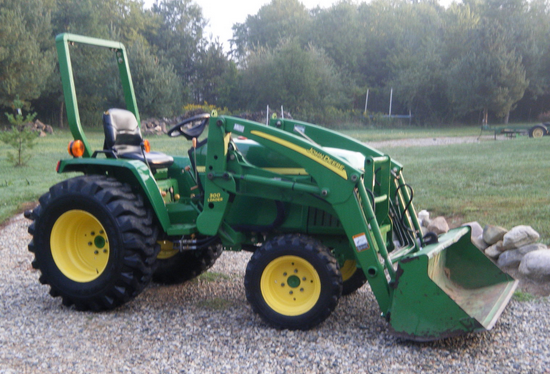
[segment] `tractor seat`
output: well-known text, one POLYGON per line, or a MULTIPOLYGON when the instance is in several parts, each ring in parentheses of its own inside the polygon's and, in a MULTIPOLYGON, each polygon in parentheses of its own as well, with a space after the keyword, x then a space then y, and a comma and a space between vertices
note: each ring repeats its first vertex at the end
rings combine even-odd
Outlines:
POLYGON ((145 153, 142 149, 143 139, 135 115, 130 111, 116 108, 112 108, 105 112, 103 116, 103 124, 105 136, 104 145, 104 151, 116 158, 120 158, 144 161, 144 154, 148 164, 152 170, 166 168, 173 164, 174 161, 172 157, 160 152, 153 152, 145 153))

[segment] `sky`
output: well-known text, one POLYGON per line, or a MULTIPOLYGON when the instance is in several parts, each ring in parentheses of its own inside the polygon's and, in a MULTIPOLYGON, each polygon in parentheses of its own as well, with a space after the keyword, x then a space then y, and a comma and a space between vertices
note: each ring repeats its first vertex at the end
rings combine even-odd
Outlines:
MULTIPOLYGON (((236 23, 243 23, 248 15, 255 15, 263 5, 269 4, 272 0, 195 0, 194 2, 202 8, 204 18, 208 21, 208 25, 205 31, 205 35, 208 39, 211 35, 213 39, 219 38, 219 41, 224 44, 225 49, 229 50, 229 44, 228 40, 233 37, 232 26, 236 23)), ((308 10, 316 7, 327 8, 341 0, 300 0, 308 10)), ((145 6, 150 7, 156 0, 145 0, 145 6)))

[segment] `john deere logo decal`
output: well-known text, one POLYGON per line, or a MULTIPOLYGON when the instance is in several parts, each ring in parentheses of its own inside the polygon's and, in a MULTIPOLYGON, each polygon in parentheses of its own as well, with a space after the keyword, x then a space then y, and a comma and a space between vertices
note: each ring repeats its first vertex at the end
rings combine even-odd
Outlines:
POLYGON ((309 150, 275 136, 258 131, 254 130, 250 133, 276 143, 288 148, 305 156, 311 159, 337 174, 344 179, 347 180, 347 173, 344 166, 331 158, 327 155, 315 150, 314 148, 310 148, 309 150))
POLYGON ((311 147, 308 151, 310 154, 317 158, 323 163, 330 165, 337 169, 345 172, 345 166, 332 159, 327 155, 325 155, 319 152, 312 148, 311 147))

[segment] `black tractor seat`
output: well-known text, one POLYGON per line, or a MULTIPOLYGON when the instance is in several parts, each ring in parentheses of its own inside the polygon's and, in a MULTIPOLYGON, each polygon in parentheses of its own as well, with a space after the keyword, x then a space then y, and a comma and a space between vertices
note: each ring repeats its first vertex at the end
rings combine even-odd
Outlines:
POLYGON ((104 152, 109 157, 146 161, 149 166, 153 171, 171 166, 174 161, 172 157, 160 152, 144 152, 143 139, 136 118, 132 112, 124 109, 112 108, 105 112, 103 116, 103 124, 105 136, 104 145, 104 152))

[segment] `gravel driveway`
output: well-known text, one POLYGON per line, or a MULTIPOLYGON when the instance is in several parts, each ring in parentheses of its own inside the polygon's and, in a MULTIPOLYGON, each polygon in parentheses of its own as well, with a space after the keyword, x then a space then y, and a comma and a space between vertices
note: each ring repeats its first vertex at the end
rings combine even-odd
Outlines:
POLYGON ((550 335, 550 302, 543 298, 527 302, 512 301, 492 331, 429 343, 412 343, 389 336, 386 323, 379 315, 378 307, 367 285, 352 296, 342 298, 334 314, 319 327, 307 332, 278 331, 265 326, 247 304, 244 293, 243 277, 249 253, 224 253, 210 273, 199 280, 176 286, 151 286, 135 300, 115 311, 103 313, 78 312, 61 306, 60 300, 48 296, 48 287, 38 284, 39 273, 31 268, 32 255, 26 250, 30 237, 27 233, 28 222, 19 214, 0 231, 0 373, 281 373, 550 373, 550 348, 546 338, 550 335))

